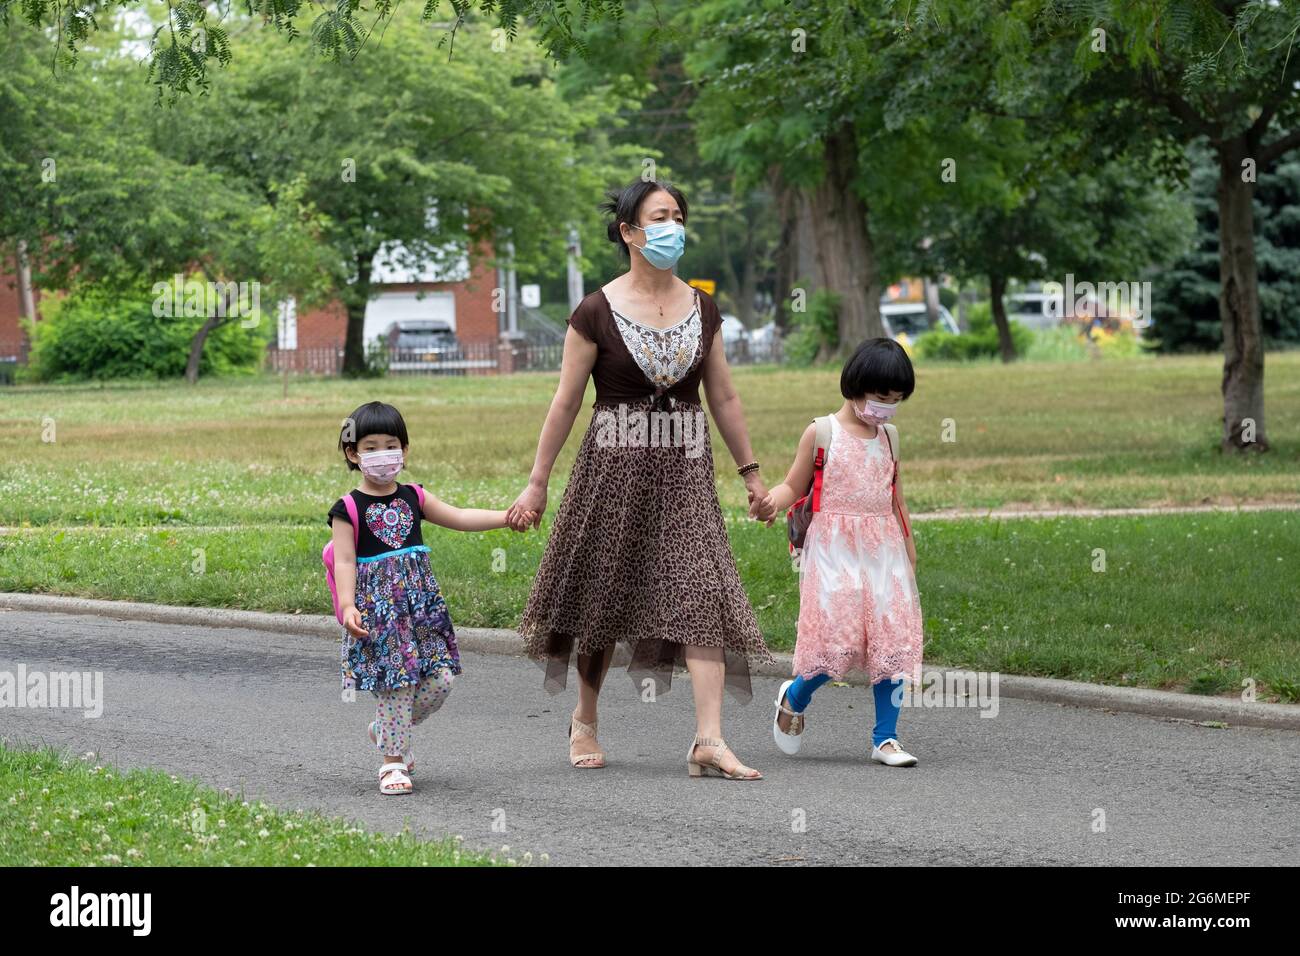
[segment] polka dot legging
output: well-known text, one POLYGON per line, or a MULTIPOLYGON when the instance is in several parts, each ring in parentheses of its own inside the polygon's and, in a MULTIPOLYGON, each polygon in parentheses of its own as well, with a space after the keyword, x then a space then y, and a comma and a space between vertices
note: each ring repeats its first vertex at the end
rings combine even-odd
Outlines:
POLYGON ((393 690, 376 691, 379 700, 375 724, 377 731, 377 748, 385 755, 402 757, 411 751, 411 729, 440 708, 450 693, 453 677, 446 668, 437 670, 423 678, 417 685, 409 685, 393 690))

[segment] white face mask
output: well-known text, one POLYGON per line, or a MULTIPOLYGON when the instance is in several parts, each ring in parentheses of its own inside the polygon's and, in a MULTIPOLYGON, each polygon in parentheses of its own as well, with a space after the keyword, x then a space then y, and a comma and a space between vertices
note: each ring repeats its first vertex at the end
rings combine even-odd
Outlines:
POLYGON ((359 454, 359 466, 362 473, 368 478, 378 484, 385 484, 393 479, 402 469, 404 465, 404 455, 401 449, 387 449, 359 454))

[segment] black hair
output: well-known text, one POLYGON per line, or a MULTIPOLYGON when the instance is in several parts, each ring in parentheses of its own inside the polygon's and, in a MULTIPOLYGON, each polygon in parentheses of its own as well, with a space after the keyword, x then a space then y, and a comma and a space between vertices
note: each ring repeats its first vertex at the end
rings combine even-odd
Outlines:
POLYGON ((677 203, 685 223, 688 215, 687 200, 678 188, 668 182, 655 179, 649 180, 639 179, 621 190, 610 190, 599 208, 614 217, 607 227, 607 235, 610 241, 619 246, 624 256, 630 258, 630 253, 627 244, 621 235, 620 224, 625 222, 636 227, 641 226, 638 221, 640 208, 646 198, 655 191, 665 190, 677 203))
POLYGON ((378 401, 373 401, 360 406, 343 422, 338 446, 351 470, 359 470, 359 466, 348 458, 346 453, 349 449, 355 451, 359 442, 368 435, 381 434, 397 437, 404 449, 409 445, 408 434, 405 422, 400 413, 395 407, 378 401))
POLYGON ((902 392, 904 400, 911 395, 915 387, 914 369, 904 349, 895 341, 889 338, 877 337, 863 341, 843 367, 840 384, 843 397, 852 400, 869 393, 884 394, 894 391, 902 392))

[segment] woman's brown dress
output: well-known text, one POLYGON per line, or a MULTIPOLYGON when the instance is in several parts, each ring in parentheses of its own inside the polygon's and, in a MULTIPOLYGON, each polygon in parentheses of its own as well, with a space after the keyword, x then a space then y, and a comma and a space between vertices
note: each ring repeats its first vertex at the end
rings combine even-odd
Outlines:
MULTIPOLYGON (((585 433, 520 624, 528 655, 545 667, 545 689, 556 694, 565 687, 571 658, 614 648, 613 665, 624 664, 636 684, 652 678, 657 694, 668 691, 674 666, 684 666, 686 645, 723 648, 728 691, 743 701, 750 700, 749 660, 772 661, 737 573, 717 495, 708 426, 697 387, 722 317, 712 297, 698 291, 691 314, 666 330, 653 329, 614 312, 602 289, 585 296, 568 323, 599 348, 592 374, 596 387, 592 421, 585 433), (645 416, 646 427, 638 431, 637 416, 645 416)), ((593 672, 602 658, 592 656, 593 672)))

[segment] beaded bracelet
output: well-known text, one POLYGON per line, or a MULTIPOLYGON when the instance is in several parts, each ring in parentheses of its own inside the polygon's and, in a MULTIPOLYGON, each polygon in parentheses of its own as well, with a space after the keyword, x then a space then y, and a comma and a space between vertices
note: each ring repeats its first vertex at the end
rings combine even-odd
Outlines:
POLYGON ((737 469, 738 474, 743 477, 749 473, 759 469, 759 462, 755 460, 737 469))

